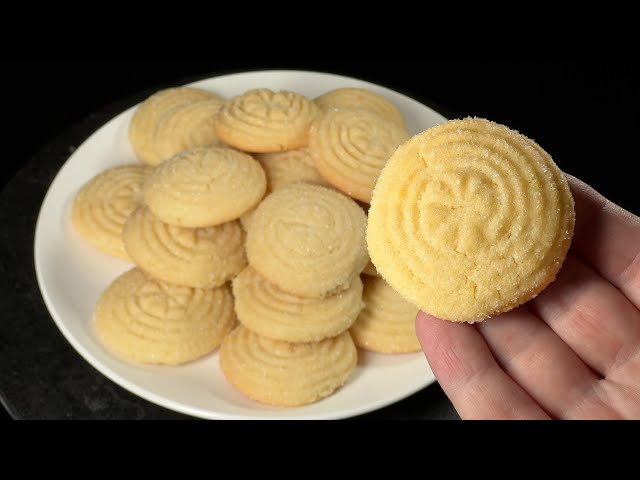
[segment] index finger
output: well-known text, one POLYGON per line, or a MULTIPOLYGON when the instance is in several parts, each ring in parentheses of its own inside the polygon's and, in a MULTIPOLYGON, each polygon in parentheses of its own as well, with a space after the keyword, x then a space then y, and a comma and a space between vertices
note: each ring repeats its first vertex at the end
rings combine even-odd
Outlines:
POLYGON ((601 275, 622 291, 636 307, 640 308, 640 218, 615 204, 607 199, 585 183, 575 177, 567 174, 567 179, 575 202, 576 222, 571 248, 573 252, 589 264, 601 275))

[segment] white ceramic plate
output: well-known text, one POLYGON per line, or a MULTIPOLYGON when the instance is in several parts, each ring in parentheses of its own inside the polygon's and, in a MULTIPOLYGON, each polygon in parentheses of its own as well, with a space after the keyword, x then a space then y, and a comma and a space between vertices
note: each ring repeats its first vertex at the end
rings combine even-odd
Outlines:
MULTIPOLYGON (((36 227, 34 252, 37 277, 44 300, 56 324, 73 347, 95 368, 126 389, 152 402, 186 414, 209 419, 333 419, 349 417, 381 408, 410 395, 436 381, 421 353, 392 356, 361 352, 358 366, 346 385, 328 398, 308 406, 284 409, 266 406, 247 399, 226 382, 218 365, 218 354, 214 353, 200 360, 179 367, 134 365, 122 361, 104 348, 97 337, 91 320, 94 306, 99 296, 112 280, 132 266, 128 263, 99 253, 86 244, 73 230, 70 219, 70 207, 75 194, 85 182, 107 168, 137 161, 127 138, 127 131, 134 107, 117 116, 98 130, 71 155, 54 180, 43 202, 36 227)), ((221 76, 196 82, 190 85, 211 90, 228 98, 257 87, 292 90, 313 98, 329 90, 342 87, 364 87, 382 94, 400 108, 413 134, 446 120, 443 116, 424 105, 401 94, 374 84, 346 77, 323 73, 299 71, 258 71, 221 76)))

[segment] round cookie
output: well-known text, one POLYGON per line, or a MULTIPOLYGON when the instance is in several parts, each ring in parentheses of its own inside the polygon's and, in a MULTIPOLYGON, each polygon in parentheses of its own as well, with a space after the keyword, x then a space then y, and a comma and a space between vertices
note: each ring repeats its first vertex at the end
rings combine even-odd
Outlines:
POLYGON ((487 120, 470 118, 463 120, 453 120, 418 134, 399 148, 390 159, 377 182, 369 212, 367 235, 370 256, 378 271, 395 290, 427 313, 446 320, 473 322, 510 310, 534 297, 553 281, 563 262, 572 239, 575 215, 572 197, 566 179, 550 156, 530 139, 507 127, 487 120))
POLYGON ((248 329, 264 337, 291 342, 305 342, 318 341, 335 336, 349 329, 364 306, 362 299, 363 286, 359 276, 355 276, 348 288, 342 292, 320 299, 298 297, 287 293, 260 275, 252 267, 246 267, 232 282, 235 301, 235 310, 239 320, 248 329))
POLYGON ((129 260, 122 241, 122 230, 127 218, 142 202, 142 187, 145 179, 151 171, 151 167, 140 165, 128 165, 112 168, 101 173, 92 179, 83 186, 74 199, 72 210, 72 222, 75 229, 86 241, 101 252, 129 260))
POLYGON ((191 150, 178 155, 156 167, 144 184, 144 200, 154 215, 164 222, 172 225, 196 228, 216 225, 236 219, 256 205, 264 195, 266 187, 266 176, 260 164, 249 155, 231 149, 218 147, 210 147, 191 150))
POLYGON ((360 313, 350 332, 356 346, 371 351, 383 353, 405 353, 419 351, 421 347, 415 332, 415 320, 418 309, 403 298, 388 285, 381 277, 364 277, 364 283, 363 300, 366 307, 360 313))
POLYGON ((312 343, 291 343, 262 337, 241 326, 236 329, 224 340, 220 352, 220 366, 227 380, 236 388, 248 397, 263 403, 279 406, 297 406, 312 403, 326 397, 345 384, 357 364, 357 351, 348 331, 339 336, 312 343))
POLYGON ((255 157, 260 163, 265 171, 267 178, 267 191, 272 192, 292 183, 303 182, 320 185, 328 186, 328 182, 322 177, 315 167, 314 160, 307 148, 292 150, 281 152, 257 154, 255 157))
POLYGON ((166 160, 181 152, 198 147, 212 146, 221 144, 215 132, 214 123, 215 116, 225 101, 215 98, 182 105, 172 110, 163 116, 158 123, 154 139, 154 149, 160 161, 166 160))
POLYGON ((369 203, 372 190, 379 175, 387 160, 396 148, 410 136, 405 129, 378 115, 365 110, 329 110, 318 116, 311 127, 309 148, 314 158, 316 167, 322 176, 333 186, 354 198, 369 203))
POLYGON ((197 288, 213 288, 222 285, 242 270, 247 264, 244 248, 245 235, 238 221, 234 221, 210 227, 198 228, 189 228, 169 225, 157 219, 147 207, 140 207, 130 216, 125 225, 123 233, 124 245, 131 259, 143 270, 158 279, 173 284, 197 288))
POLYGON ((165 89, 155 93, 139 105, 134 114, 129 125, 129 139, 132 146, 139 159, 143 162, 152 165, 157 165, 161 160, 155 150, 155 139, 157 126, 164 115, 178 107, 195 102, 213 99, 224 100, 209 91, 187 87, 165 89))
POLYGON ((247 152, 272 152, 296 149, 307 146, 309 127, 319 110, 314 103, 302 95, 293 92, 285 91, 274 92, 268 89, 253 89, 231 99, 224 104, 217 116, 215 124, 217 133, 221 140, 234 147, 247 152))
MULTIPOLYGON (((369 261, 365 267, 361 273, 365 275, 379 277, 380 275, 377 270, 370 258, 369 261)), ((368 208, 365 210, 368 211, 368 208)), ((361 207, 363 207, 364 208, 362 204, 361 207)))
POLYGON ((228 286, 211 289, 196 289, 171 285, 152 278, 139 269, 135 268, 123 274, 110 285, 97 302, 94 318, 97 331, 101 339, 112 351, 128 360, 145 363, 175 365, 194 360, 213 351, 233 328, 236 322, 233 306, 233 299, 228 286))
POLYGON ((319 186, 296 182, 268 195, 257 208, 247 233, 246 247, 249 264, 263 276, 286 292, 299 296, 320 298, 345 290, 362 270, 368 261, 365 238, 366 216, 362 210, 354 201, 338 192, 319 186))
POLYGON ((246 212, 239 218, 239 221, 241 225, 245 232, 248 232, 248 230, 254 217, 255 212, 259 203, 257 206, 246 212))
MULTIPOLYGON (((315 167, 313 158, 305 147, 305 149, 292 150, 283 152, 256 154, 255 157, 260 163, 265 171, 267 179, 267 193, 277 190, 292 183, 302 182, 320 185, 330 186, 319 173, 315 167)), ((240 216, 240 221, 245 231, 248 229, 255 210, 255 208, 240 216)))
POLYGON ((379 115, 393 122, 401 128, 406 129, 404 119, 398 108, 384 97, 369 90, 358 88, 340 88, 328 92, 316 98, 314 101, 322 110, 339 109, 362 109, 370 111, 379 115))

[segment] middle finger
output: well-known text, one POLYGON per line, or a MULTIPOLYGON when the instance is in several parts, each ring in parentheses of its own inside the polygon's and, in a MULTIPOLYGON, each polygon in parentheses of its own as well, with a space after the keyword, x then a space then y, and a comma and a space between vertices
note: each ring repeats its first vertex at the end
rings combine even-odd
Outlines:
MULTIPOLYGON (((478 327, 497 360, 504 370, 521 386, 552 416, 558 418, 572 418, 572 408, 583 404, 583 399, 591 394, 598 386, 600 378, 588 367, 579 358, 544 322, 524 307, 520 308, 480 323, 478 327)), ((616 412, 610 412, 613 418, 616 412)))

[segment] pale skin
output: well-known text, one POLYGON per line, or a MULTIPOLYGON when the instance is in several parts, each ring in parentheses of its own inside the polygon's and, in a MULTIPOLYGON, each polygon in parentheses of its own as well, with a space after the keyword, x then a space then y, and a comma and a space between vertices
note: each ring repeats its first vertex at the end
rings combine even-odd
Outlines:
POLYGON ((576 224, 571 248, 557 279, 533 300, 509 312, 473 325, 443 321, 419 311, 416 320, 416 330, 426 357, 440 384, 462 419, 640 419, 640 218, 614 204, 575 177, 567 176, 575 202, 576 224))

